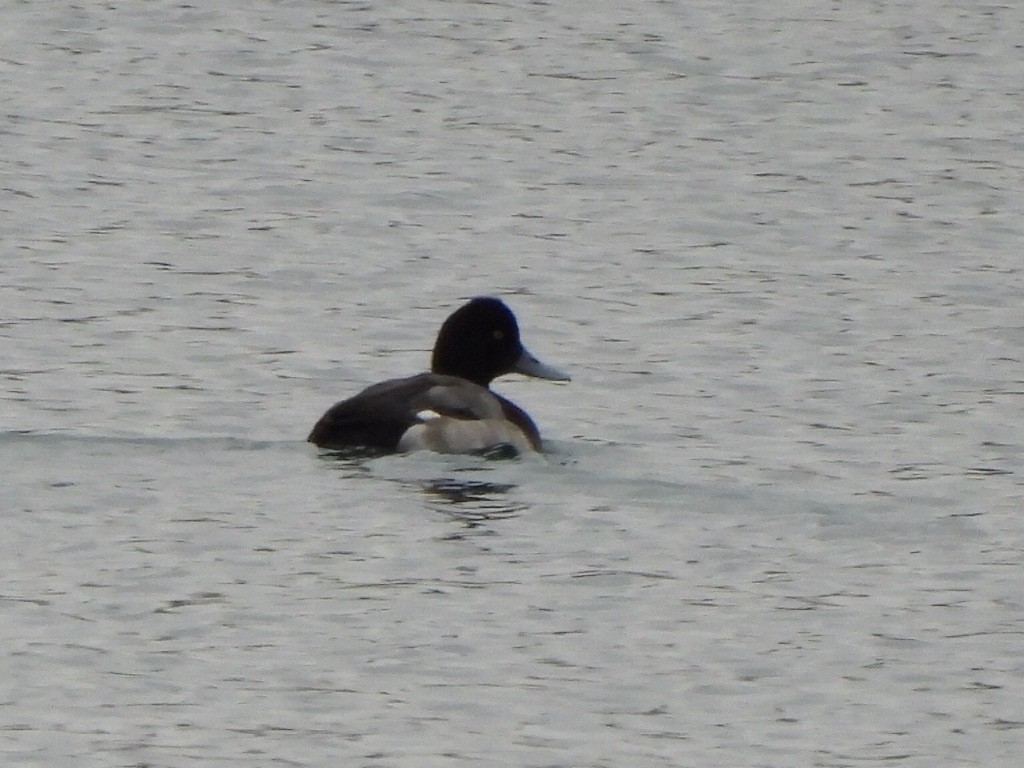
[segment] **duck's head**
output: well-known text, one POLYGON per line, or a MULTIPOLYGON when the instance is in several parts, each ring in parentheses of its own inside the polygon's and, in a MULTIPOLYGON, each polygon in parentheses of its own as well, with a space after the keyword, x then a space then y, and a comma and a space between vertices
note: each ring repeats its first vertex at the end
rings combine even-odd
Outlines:
POLYGON ((525 349, 521 342, 516 318, 510 309, 499 299, 487 297, 473 299, 449 316, 440 329, 432 355, 431 370, 435 373, 460 377, 486 387, 495 377, 515 372, 530 376, 566 382, 570 377, 562 371, 542 363, 525 349))

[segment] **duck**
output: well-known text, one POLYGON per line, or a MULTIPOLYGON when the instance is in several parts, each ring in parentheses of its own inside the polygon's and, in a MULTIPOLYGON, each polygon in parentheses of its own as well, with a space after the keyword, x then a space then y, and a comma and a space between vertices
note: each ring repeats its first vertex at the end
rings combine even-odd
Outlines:
POLYGON ((492 297, 475 297, 456 310, 443 322, 434 344, 429 372, 379 382, 330 407, 315 424, 306 440, 324 450, 366 449, 385 453, 406 453, 425 449, 440 453, 488 453, 497 449, 511 449, 515 455, 542 451, 543 445, 536 423, 521 407, 489 389, 494 378, 512 373, 556 381, 570 381, 570 375, 539 360, 523 346, 516 316, 502 300, 492 297))

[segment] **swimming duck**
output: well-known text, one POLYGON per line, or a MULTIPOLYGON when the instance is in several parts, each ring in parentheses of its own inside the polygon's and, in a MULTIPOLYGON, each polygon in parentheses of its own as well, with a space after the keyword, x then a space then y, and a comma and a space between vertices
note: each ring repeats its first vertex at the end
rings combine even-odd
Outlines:
POLYGON ((331 407, 316 423, 307 440, 322 448, 364 447, 378 450, 404 452, 426 449, 444 453, 478 453, 507 445, 518 453, 541 450, 541 438, 535 423, 523 409, 488 388, 493 378, 512 372, 558 381, 569 381, 568 375, 539 361, 522 346, 515 314, 501 301, 493 297, 474 298, 448 317, 440 329, 432 354, 430 372, 375 384, 331 407))

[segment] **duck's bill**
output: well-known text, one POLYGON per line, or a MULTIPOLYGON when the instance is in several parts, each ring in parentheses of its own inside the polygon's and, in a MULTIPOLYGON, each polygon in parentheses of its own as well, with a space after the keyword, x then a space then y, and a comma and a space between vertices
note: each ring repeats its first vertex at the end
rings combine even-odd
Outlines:
POLYGON ((529 376, 557 381, 568 381, 572 378, 567 374, 559 369, 541 362, 530 353, 524 349, 519 359, 516 363, 513 369, 516 372, 529 376))

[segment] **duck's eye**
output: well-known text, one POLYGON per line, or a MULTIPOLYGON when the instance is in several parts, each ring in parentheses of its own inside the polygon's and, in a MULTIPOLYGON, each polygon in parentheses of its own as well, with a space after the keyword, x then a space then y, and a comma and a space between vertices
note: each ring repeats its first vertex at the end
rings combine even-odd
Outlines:
POLYGON ((493 333, 493 337, 496 341, 500 341, 504 339, 504 332, 501 330, 495 330, 493 333))

